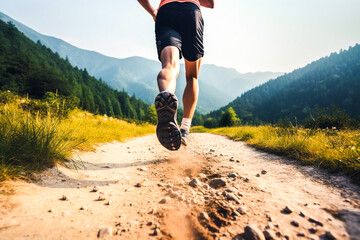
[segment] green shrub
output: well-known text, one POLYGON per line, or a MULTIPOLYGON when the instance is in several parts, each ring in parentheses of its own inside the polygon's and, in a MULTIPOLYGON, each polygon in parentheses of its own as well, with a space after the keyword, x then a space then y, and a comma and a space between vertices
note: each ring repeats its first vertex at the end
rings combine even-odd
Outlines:
POLYGON ((346 112, 341 110, 337 107, 333 105, 332 105, 330 109, 328 108, 317 110, 313 116, 312 114, 309 118, 305 119, 303 124, 305 128, 309 128, 314 129, 318 128, 323 129, 337 129, 339 130, 349 128, 353 128, 354 126, 354 122, 346 112))
POLYGON ((28 100, 20 104, 23 110, 31 113, 34 115, 39 114, 44 117, 50 114, 59 117, 65 117, 74 109, 79 105, 79 100, 77 97, 73 97, 58 95, 51 92, 47 92, 43 100, 28 100))
POLYGON ((218 123, 216 119, 212 118, 207 118, 204 122, 204 127, 209 128, 214 128, 218 127, 218 123))
POLYGON ((59 119, 50 117, 42 118, 29 114, 25 114, 17 110, 11 110, 0 114, 0 164, 1 168, 0 172, 4 172, 4 176, 0 174, 0 181, 5 180, 6 172, 11 172, 13 168, 25 172, 34 172, 39 171, 45 168, 54 166, 56 162, 61 163, 68 163, 67 154, 69 149, 68 142, 71 132, 59 132, 58 127, 60 123, 59 119))
POLYGON ((6 104, 15 102, 16 100, 16 95, 9 91, 0 91, 0 103, 6 104))
POLYGON ((236 114, 232 107, 229 107, 224 113, 223 111, 219 124, 222 127, 227 127, 238 126, 241 122, 239 118, 237 118, 236 114))

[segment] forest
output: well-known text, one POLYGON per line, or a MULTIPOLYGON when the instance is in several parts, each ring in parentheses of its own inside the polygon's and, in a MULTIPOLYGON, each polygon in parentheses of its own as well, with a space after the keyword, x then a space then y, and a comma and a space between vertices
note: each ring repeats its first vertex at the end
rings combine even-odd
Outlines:
POLYGON ((342 50, 338 53, 333 53, 329 56, 320 59, 311 63, 306 66, 267 82, 243 94, 232 102, 219 110, 211 112, 206 118, 215 121, 219 122, 221 116, 229 107, 233 108, 237 116, 241 120, 242 124, 249 124, 256 125, 270 123, 275 123, 285 121, 290 121, 294 124, 299 124, 307 122, 309 118, 315 117, 317 113, 327 111, 332 113, 334 108, 346 113, 351 119, 357 119, 360 115, 360 45, 358 44, 346 50, 342 50))
POLYGON ((53 52, 48 48, 39 42, 35 43, 29 39, 22 33, 10 22, 6 23, 0 20, 0 90, 5 91, 10 91, 30 98, 43 99, 51 93, 55 93, 67 97, 77 99, 76 104, 81 108, 90 112, 103 115, 141 120, 146 120, 146 112, 152 112, 150 107, 142 101, 133 96, 129 96, 126 92, 113 90, 104 82, 89 75, 86 69, 79 69, 71 65, 67 59, 60 58, 58 54, 53 52))

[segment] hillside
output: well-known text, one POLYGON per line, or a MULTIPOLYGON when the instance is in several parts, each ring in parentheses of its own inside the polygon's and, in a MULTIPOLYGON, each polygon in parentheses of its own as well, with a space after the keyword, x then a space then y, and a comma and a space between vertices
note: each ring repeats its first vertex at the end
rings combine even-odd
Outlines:
MULTIPOLYGON (((82 69, 86 68, 91 75, 101 79, 115 89, 120 90, 124 90, 130 94, 139 98, 152 105, 157 92, 156 77, 160 68, 159 62, 139 57, 132 57, 123 59, 119 59, 105 56, 96 52, 78 48, 60 39, 41 34, 29 28, 6 15, 0 12, 0 20, 13 22, 18 29, 35 42, 39 41, 43 44, 59 54, 63 58, 67 58, 72 65, 82 69)), ((242 74, 233 69, 225 68, 206 64, 201 67, 199 80, 200 86, 200 95, 198 103, 198 111, 204 113, 217 109, 227 104, 238 96, 256 86, 282 74, 282 73, 263 72, 242 74)), ((177 85, 177 90, 176 94, 181 96, 185 86, 184 73, 184 67, 182 64, 181 71, 177 85)), ((182 105, 182 101, 180 96, 180 105, 182 105)))
POLYGON ((252 123, 259 123, 261 122, 270 123, 286 118, 301 121, 316 111, 316 109, 329 107, 335 105, 346 111, 351 117, 355 118, 360 115, 360 45, 358 44, 344 51, 342 50, 338 53, 332 53, 330 56, 322 58, 304 67, 270 81, 255 88, 245 93, 223 108, 210 114, 209 116, 218 118, 223 110, 229 107, 233 107, 238 116, 245 122, 252 123))
POLYGON ((75 97, 80 100, 79 106, 84 109, 94 113, 105 114, 109 116, 116 116, 137 119, 143 119, 145 110, 149 106, 135 97, 131 97, 126 93, 113 90, 105 83, 89 75, 86 69, 82 70, 72 66, 68 61, 61 58, 57 53, 53 53, 50 49, 40 43, 35 43, 18 31, 12 23, 6 23, 0 20, 0 90, 9 90, 21 94, 28 94, 32 98, 43 98, 47 92, 57 92, 61 95, 75 97))

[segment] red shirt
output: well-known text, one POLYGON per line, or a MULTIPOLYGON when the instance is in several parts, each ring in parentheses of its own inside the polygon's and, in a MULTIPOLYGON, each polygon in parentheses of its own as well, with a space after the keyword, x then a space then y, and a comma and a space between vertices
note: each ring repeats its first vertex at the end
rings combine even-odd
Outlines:
POLYGON ((159 8, 168 3, 173 2, 191 2, 195 4, 200 8, 200 4, 199 0, 161 0, 161 2, 159 6, 159 8))

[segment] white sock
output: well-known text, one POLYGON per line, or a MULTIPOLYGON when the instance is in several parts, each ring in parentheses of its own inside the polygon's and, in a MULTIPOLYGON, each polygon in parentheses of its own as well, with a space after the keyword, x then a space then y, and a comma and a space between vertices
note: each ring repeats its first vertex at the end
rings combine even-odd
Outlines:
POLYGON ((191 123, 192 119, 188 118, 183 118, 181 124, 181 129, 183 129, 189 132, 190 130, 191 123))

